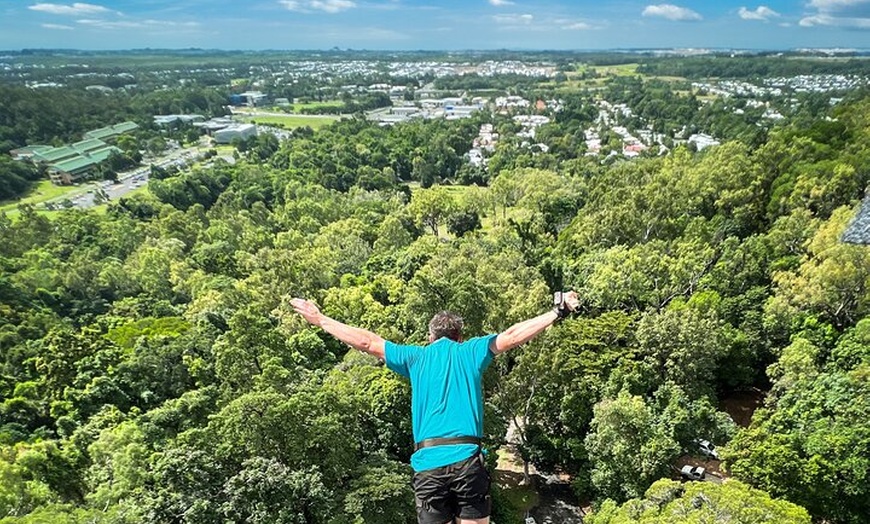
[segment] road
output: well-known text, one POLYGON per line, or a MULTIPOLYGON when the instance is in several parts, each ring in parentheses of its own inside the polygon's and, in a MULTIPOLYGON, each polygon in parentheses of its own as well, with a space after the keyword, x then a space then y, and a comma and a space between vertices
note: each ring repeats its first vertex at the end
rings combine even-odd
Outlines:
POLYGON ((108 181, 92 182, 83 185, 80 190, 49 201, 42 204, 43 207, 65 208, 64 202, 68 200, 74 207, 86 209, 102 204, 95 200, 97 194, 103 191, 110 200, 115 200, 146 184, 150 174, 150 166, 154 165, 165 169, 174 166, 181 168, 191 164, 202 157, 202 153, 196 147, 174 150, 151 162, 146 166, 141 166, 129 171, 119 173, 117 182, 108 181))

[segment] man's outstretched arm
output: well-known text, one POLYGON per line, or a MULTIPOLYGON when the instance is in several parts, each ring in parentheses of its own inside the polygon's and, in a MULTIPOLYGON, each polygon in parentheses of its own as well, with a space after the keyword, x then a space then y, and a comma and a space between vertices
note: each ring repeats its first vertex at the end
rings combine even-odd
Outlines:
POLYGON ((319 309, 313 302, 299 298, 295 298, 290 301, 293 308, 311 324, 319 327, 344 343, 379 358, 384 360, 385 343, 384 339, 378 335, 367 330, 346 325, 327 316, 322 314, 319 309))
MULTIPOLYGON (((559 317, 555 311, 551 311, 525 321, 517 323, 498 335, 491 345, 490 349, 496 355, 523 344, 529 341, 554 323, 559 317)), ((579 302, 576 292, 571 291, 565 294, 565 302, 570 310, 573 311, 579 306, 579 302)))

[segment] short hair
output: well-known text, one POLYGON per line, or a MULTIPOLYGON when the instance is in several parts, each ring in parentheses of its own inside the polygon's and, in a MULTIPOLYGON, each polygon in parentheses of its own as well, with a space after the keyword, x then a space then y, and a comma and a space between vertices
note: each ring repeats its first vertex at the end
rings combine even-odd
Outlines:
POLYGON ((446 311, 441 311, 434 315, 429 324, 429 334, 432 340, 437 340, 443 337, 446 337, 454 341, 459 342, 461 338, 461 334, 463 326, 463 321, 462 317, 453 313, 446 311))

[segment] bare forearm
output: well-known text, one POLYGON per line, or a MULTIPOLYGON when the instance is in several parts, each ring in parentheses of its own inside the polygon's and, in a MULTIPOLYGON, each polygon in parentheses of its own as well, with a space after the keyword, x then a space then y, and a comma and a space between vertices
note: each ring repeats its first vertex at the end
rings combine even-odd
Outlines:
POLYGON ((318 324, 322 329, 344 343, 349 345, 357 349, 373 355, 383 359, 384 340, 376 334, 364 329, 347 325, 321 314, 318 324))
POLYGON ((496 338, 495 353, 500 353, 521 345, 532 339, 554 323, 557 320, 558 316, 553 310, 528 320, 515 324, 502 333, 496 338))
POLYGON ((322 314, 314 302, 300 298, 293 298, 290 303, 296 312, 303 316, 306 321, 321 328, 341 341, 357 349, 368 353, 384 360, 385 341, 379 336, 367 330, 346 325, 322 314))

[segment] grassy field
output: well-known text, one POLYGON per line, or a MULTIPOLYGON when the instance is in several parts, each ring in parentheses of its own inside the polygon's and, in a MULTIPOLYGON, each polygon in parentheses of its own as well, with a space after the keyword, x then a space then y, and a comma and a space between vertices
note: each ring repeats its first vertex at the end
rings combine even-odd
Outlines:
POLYGON ((69 193, 79 190, 84 190, 80 187, 70 186, 56 186, 46 179, 37 184, 31 192, 26 197, 13 201, 4 201, 0 202, 0 212, 6 212, 8 214, 14 211, 17 212, 17 206, 20 204, 38 204, 56 198, 61 197, 69 193))
MULTIPOLYGON (((55 220, 67 209, 48 211, 50 210, 40 209, 35 212, 39 215, 47 217, 50 220, 55 220)), ((108 203, 103 203, 85 210, 85 211, 101 215, 107 214, 108 209, 108 203)), ((143 186, 129 192, 123 196, 127 198, 137 194, 141 194, 147 192, 148 190, 147 186, 143 186)), ((6 212, 7 217, 13 221, 17 220, 20 215, 20 211, 16 208, 15 208, 6 212)))
POLYGON ((567 73, 568 82, 559 84, 552 82, 545 84, 550 86, 557 87, 560 93, 570 93, 572 90, 602 88, 606 83, 607 79, 612 77, 637 76, 641 76, 647 79, 655 79, 670 83, 685 82, 687 78, 672 76, 659 76, 645 75, 637 72, 638 63, 630 63, 606 66, 601 66, 579 65, 576 71, 567 73), (579 77, 588 72, 595 72, 600 78, 582 79, 579 77))
MULTIPOLYGON (((78 190, 82 192, 86 191, 86 185, 77 187, 73 186, 55 186, 46 180, 44 183, 52 186, 44 191, 42 195, 36 196, 37 191, 34 191, 34 196, 30 196, 20 201, 22 203, 36 204, 71 193, 73 191, 78 190)), ((8 218, 14 221, 18 219, 20 215, 20 211, 17 207, 19 202, 5 203, 0 207, 0 213, 5 213, 8 218)), ((39 216, 44 216, 52 220, 56 219, 65 209, 51 211, 43 209, 37 209, 36 212, 39 216)), ((108 209, 108 204, 104 203, 93 207, 87 211, 99 214, 105 214, 108 209)), ((124 195, 124 198, 149 191, 147 185, 143 186, 133 190, 124 195)))
POLYGON ((302 103, 295 103, 290 105, 289 109, 294 112, 299 112, 306 108, 310 109, 321 108, 329 108, 339 110, 344 106, 343 102, 336 100, 331 101, 314 102, 302 103))
POLYGON ((339 119, 339 117, 333 116, 313 116, 291 115, 284 116, 274 115, 266 116, 246 116, 241 118, 242 121, 266 125, 277 125, 282 126, 287 129, 308 126, 315 130, 319 129, 339 119))
POLYGON ((232 155, 236 148, 231 145, 215 145, 214 148, 217 152, 218 156, 232 155))
POLYGON ((294 114, 299 114, 305 109, 314 109, 327 108, 335 111, 335 113, 340 113, 344 106, 344 103, 338 100, 298 103, 294 103, 289 105, 279 106, 266 106, 255 109, 244 107, 238 107, 233 110, 239 113, 244 113, 259 110, 264 110, 276 112, 290 111, 294 114))
POLYGON ((618 76, 630 76, 637 75, 637 69, 639 65, 638 63, 630 63, 628 64, 624 64, 604 66, 595 66, 589 68, 597 71, 598 75, 607 76, 613 75, 618 76))

